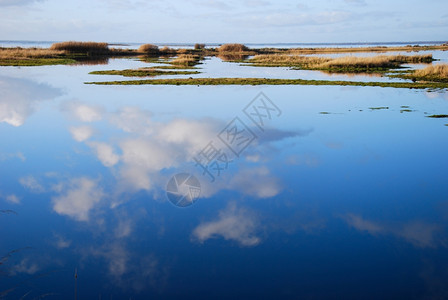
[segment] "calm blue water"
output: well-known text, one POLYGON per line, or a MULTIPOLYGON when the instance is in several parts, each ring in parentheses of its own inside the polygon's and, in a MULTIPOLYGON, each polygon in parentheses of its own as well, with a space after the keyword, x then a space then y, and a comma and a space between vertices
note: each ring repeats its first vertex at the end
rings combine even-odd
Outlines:
MULTIPOLYGON (((209 299, 281 298, 286 299, 374 299, 445 298, 448 293, 448 203, 447 172, 448 120, 427 118, 432 114, 448 114, 448 94, 444 92, 361 87, 285 86, 106 86, 84 85, 85 81, 111 79, 87 74, 91 70, 141 67, 141 62, 130 60, 110 60, 109 65, 87 66, 1 67, 0 77, 0 298, 11 299, 47 297, 53 299, 81 299, 169 299, 186 298, 209 299), (166 186, 172 176, 179 173, 190 173, 200 181, 201 194, 194 204, 185 208, 176 207, 167 199, 166 186), (214 181, 193 161, 211 143, 231 160, 219 175, 213 170, 214 181), (240 145, 231 144, 238 157, 223 143, 236 116, 252 139, 238 138, 240 145), (259 127, 243 111, 260 93, 265 94, 268 111, 257 101, 263 124, 259 127)), ((211 60, 205 76, 219 75, 220 62, 211 60)), ((283 77, 284 73, 271 69, 275 76, 283 77)))

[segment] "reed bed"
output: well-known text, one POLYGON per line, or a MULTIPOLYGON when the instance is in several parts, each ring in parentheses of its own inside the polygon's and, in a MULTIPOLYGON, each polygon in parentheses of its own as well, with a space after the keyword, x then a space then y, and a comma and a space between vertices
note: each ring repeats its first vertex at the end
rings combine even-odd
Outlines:
POLYGON ((200 57, 196 55, 188 54, 181 54, 176 58, 169 63, 176 65, 191 66, 198 64, 200 57))
POLYGON ((431 54, 423 55, 416 55, 412 56, 398 55, 387 56, 361 57, 349 56, 337 58, 330 58, 314 56, 289 55, 285 54, 265 54, 263 55, 258 55, 251 59, 249 62, 259 66, 283 66, 296 67, 304 69, 326 70, 335 71, 364 71, 375 70, 382 71, 398 67, 404 63, 428 63, 434 60, 431 54))
POLYGON ((287 51, 292 54, 319 54, 342 53, 351 53, 374 52, 391 52, 400 51, 413 52, 433 50, 448 50, 448 44, 443 44, 441 45, 432 45, 426 46, 412 45, 389 47, 384 46, 364 47, 343 47, 307 48, 297 48, 287 51))
POLYGON ((440 64, 438 65, 431 65, 423 69, 418 70, 414 71, 415 72, 407 76, 407 77, 415 81, 429 81, 444 82, 448 82, 448 64, 440 64))
POLYGON ((224 44, 220 46, 217 50, 219 51, 217 52, 245 52, 251 50, 246 46, 242 44, 232 43, 230 44, 224 44))
POLYGON ((438 65, 431 65, 423 69, 417 70, 414 73, 414 75, 419 76, 438 76, 446 78, 448 78, 448 64, 440 64, 438 65))
POLYGON ((109 54, 109 49, 107 43, 92 42, 84 42, 68 41, 66 42, 62 42, 53 44, 50 48, 50 50, 61 50, 71 54, 81 54, 96 55, 100 55, 109 54))
POLYGON ((321 64, 330 61, 330 59, 322 57, 302 56, 295 55, 275 54, 263 54, 261 55, 257 55, 249 61, 258 65, 264 65, 269 66, 267 65, 278 66, 295 66, 314 65, 321 64))
POLYGON ((64 54, 64 51, 60 50, 56 50, 37 48, 23 48, 18 47, 14 48, 0 48, 0 59, 15 59, 38 58, 54 58, 64 54))
POLYGON ((138 52, 143 53, 147 55, 157 55, 161 52, 160 51, 158 47, 158 46, 151 44, 143 44, 138 48, 138 52))

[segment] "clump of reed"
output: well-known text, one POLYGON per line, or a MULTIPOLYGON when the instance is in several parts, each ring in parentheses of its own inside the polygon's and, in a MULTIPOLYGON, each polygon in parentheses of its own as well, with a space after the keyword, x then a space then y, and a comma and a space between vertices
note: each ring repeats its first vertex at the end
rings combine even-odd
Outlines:
POLYGON ((198 64, 200 57, 196 55, 188 54, 181 54, 176 58, 169 63, 176 65, 191 66, 198 64))
POLYGON ((108 43, 90 42, 86 42, 68 41, 66 42, 54 43, 50 48, 50 50, 54 50, 65 51, 66 53, 75 54, 100 55, 104 55, 109 53, 108 43))
POLYGON ((159 55, 160 53, 160 51, 157 45, 151 44, 143 44, 138 48, 138 52, 143 53, 147 55, 159 55))
POLYGON ((415 81, 418 80, 433 81, 444 82, 448 82, 448 64, 439 64, 437 65, 432 65, 425 67, 427 68, 417 70, 412 73, 408 77, 415 81))
POLYGON ((201 50, 205 49, 205 44, 201 43, 197 43, 194 45, 194 49, 197 50, 201 50))
POLYGON ((332 59, 322 57, 312 56, 287 55, 286 55, 287 54, 264 54, 260 55, 256 55, 249 61, 258 65, 263 65, 270 66, 268 65, 277 66, 308 66, 320 64, 330 61, 332 59))
POLYGON ((173 55, 177 54, 177 50, 166 46, 160 49, 160 54, 163 55, 167 56, 172 55, 173 55))
POLYGON ((0 59, 16 59, 39 58, 55 58, 65 53, 61 50, 54 50, 38 48, 26 48, 17 47, 13 48, 0 48, 0 59))
POLYGON ((431 53, 426 55, 418 55, 410 56, 400 55, 384 56, 384 55, 369 57, 361 57, 349 56, 337 58, 328 61, 314 66, 317 69, 368 69, 388 69, 398 67, 404 63, 412 63, 431 62, 433 59, 431 53))
POLYGON ((230 44, 224 44, 220 46, 217 50, 220 52, 245 52, 251 50, 246 46, 242 44, 232 43, 230 44))
POLYGON ((348 56, 336 58, 333 58, 314 56, 290 55, 286 54, 263 54, 261 55, 257 55, 250 60, 249 62, 259 66, 283 66, 296 67, 304 69, 327 70, 336 72, 341 71, 351 71, 355 72, 366 71, 384 71, 392 68, 396 68, 405 63, 427 63, 433 61, 432 54, 408 56, 402 55, 364 57, 348 56))

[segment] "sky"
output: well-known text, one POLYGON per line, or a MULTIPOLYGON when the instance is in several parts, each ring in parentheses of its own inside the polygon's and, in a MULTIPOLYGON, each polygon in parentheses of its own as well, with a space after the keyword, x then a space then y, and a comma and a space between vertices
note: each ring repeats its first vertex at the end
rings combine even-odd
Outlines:
POLYGON ((0 40, 66 41, 70 40, 110 42, 175 43, 224 43, 228 42, 251 43, 304 43, 385 42, 430 41, 448 41, 448 2, 444 0, 429 0, 425 1, 409 0, 316 0, 312 1, 258 0, 194 0, 190 1, 174 0, 79 0, 75 1, 45 0, 0 0, 0 40))

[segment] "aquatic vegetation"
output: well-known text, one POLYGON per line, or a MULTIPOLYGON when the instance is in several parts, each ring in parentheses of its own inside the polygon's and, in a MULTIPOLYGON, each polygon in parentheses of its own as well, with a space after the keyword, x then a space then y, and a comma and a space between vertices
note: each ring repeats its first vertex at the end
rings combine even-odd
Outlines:
POLYGON ((429 118, 448 118, 448 114, 437 114, 435 115, 426 116, 429 118))
POLYGON ((316 69, 325 69, 339 71, 385 71, 394 68, 398 68, 401 64, 406 63, 431 62, 433 59, 431 54, 426 55, 422 55, 406 56, 402 55, 388 56, 360 57, 349 56, 332 59, 328 61, 311 67, 311 68, 316 69))
POLYGON ((37 48, 23 48, 18 47, 14 48, 0 48, 0 66, 37 66, 48 65, 67 64, 71 64, 77 62, 72 59, 65 56, 65 52, 61 50, 56 50, 37 48))
POLYGON ((192 66, 193 66, 199 63, 200 58, 198 55, 186 54, 182 54, 178 56, 178 57, 168 63, 170 63, 175 65, 192 66))
POLYGON ((116 70, 94 71, 89 73, 89 74, 100 75, 119 75, 129 77, 144 77, 164 75, 184 75, 197 74, 201 72, 195 71, 170 71, 160 70, 153 68, 142 68, 140 69, 136 69, 116 70))
POLYGON ((166 46, 164 47, 159 50, 160 54, 166 56, 175 55, 177 54, 177 50, 166 46))
POLYGON ((75 64, 77 61, 73 59, 63 58, 32 58, 28 59, 0 59, 0 66, 34 66, 55 65, 64 65, 75 64))
POLYGON ((158 55, 160 54, 160 50, 159 50, 158 46, 151 44, 143 44, 138 48, 138 52, 143 53, 146 55, 151 55, 153 56, 158 55))
POLYGON ((439 64, 437 65, 432 65, 425 67, 427 68, 417 70, 412 73, 408 75, 404 75, 403 77, 411 79, 415 81, 431 81, 444 82, 448 82, 448 64, 439 64))
POLYGON ((345 56, 347 57, 332 58, 313 56, 309 56, 282 54, 261 54, 263 55, 258 55, 248 61, 250 63, 256 66, 285 67, 293 67, 296 69, 323 70, 333 72, 383 72, 393 68, 397 68, 404 63, 430 62, 434 60, 431 54, 409 56, 401 55, 385 56, 363 57, 345 56))
POLYGON ((368 109, 373 110, 386 110, 390 108, 388 107, 371 107, 368 109))
POLYGON ((282 67, 280 66, 290 67, 311 68, 311 66, 321 64, 327 62, 331 60, 330 58, 319 57, 303 56, 294 55, 278 54, 264 54, 260 55, 257 55, 248 61, 248 62, 253 64, 257 66, 263 66, 282 67))
POLYGON ((224 44, 220 46, 217 50, 219 51, 217 52, 243 52, 251 50, 246 46, 242 44, 232 43, 228 43, 230 44, 224 44))
POLYGON ((400 51, 413 52, 435 50, 448 50, 448 44, 444 44, 442 45, 437 45, 423 46, 417 45, 397 46, 389 47, 385 46, 363 47, 332 47, 318 48, 298 48, 290 49, 288 53, 297 54, 322 54, 345 53, 351 53, 374 52, 393 52, 400 51))
POLYGON ((54 58, 64 54, 65 52, 62 50, 57 50, 38 48, 23 48, 19 47, 11 48, 0 48, 0 59, 14 59, 37 58, 54 58))
POLYGON ((400 113, 407 112, 413 112, 413 110, 407 109, 402 109, 401 108, 400 113))
POLYGON ((181 79, 158 79, 140 80, 118 81, 96 82, 86 82, 86 84, 111 85, 142 85, 146 84, 151 85, 228 85, 311 85, 356 86, 385 87, 400 88, 423 89, 431 88, 446 89, 448 88, 448 84, 444 83, 428 82, 422 82, 418 83, 410 82, 369 82, 347 81, 325 80, 284 79, 264 78, 183 78, 181 79))
POLYGON ((102 55, 109 54, 109 48, 107 43, 91 42, 84 42, 69 41, 65 42, 55 43, 50 47, 50 50, 61 50, 67 53, 76 54, 86 54, 91 56, 94 55, 102 55))
POLYGON ((205 44, 201 43, 197 43, 194 45, 194 49, 196 50, 200 50, 205 49, 205 44))

